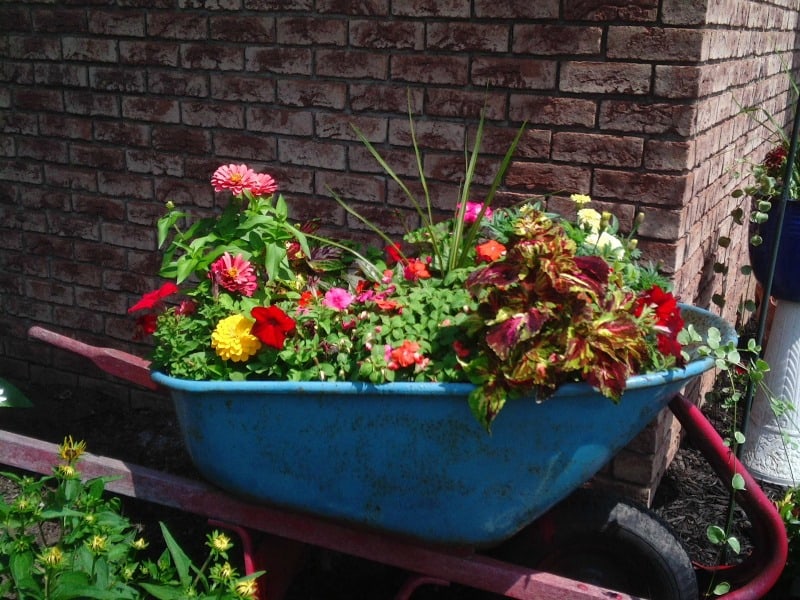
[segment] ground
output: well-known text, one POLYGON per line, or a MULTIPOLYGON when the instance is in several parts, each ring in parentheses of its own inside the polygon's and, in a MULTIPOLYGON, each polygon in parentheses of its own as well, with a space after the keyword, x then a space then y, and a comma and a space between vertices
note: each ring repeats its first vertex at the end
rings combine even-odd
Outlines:
MULTIPOLYGON (((55 443, 61 442, 66 435, 86 441, 90 452, 184 475, 195 473, 182 446, 176 422, 168 401, 131 403, 98 393, 60 390, 42 386, 24 387, 36 406, 32 409, 0 409, 0 428, 55 443)), ((684 443, 660 486, 652 509, 666 521, 682 542, 693 561, 703 564, 715 564, 718 549, 708 542, 705 531, 709 524, 725 524, 728 496, 698 451, 684 443)), ((378 600, 392 597, 402 583, 403 574, 393 569, 330 553, 315 552, 306 567, 295 580, 287 600, 357 600, 362 597, 378 600)), ((160 540, 157 523, 163 520, 191 555, 197 556, 210 529, 204 519, 148 503, 127 499, 124 503, 125 511, 151 539, 160 540)), ((472 590, 428 588, 424 594, 415 594, 414 599, 466 600, 485 596, 472 590)), ((748 551, 747 522, 737 511, 735 533, 748 551)), ((10 496, 14 490, 8 481, 0 478, 0 492, 10 496)), ((767 492, 775 497, 780 490, 771 487, 767 492)), ((774 598, 787 598, 787 593, 783 590, 774 598)), ((712 411, 709 416, 712 420, 720 417, 712 411)))

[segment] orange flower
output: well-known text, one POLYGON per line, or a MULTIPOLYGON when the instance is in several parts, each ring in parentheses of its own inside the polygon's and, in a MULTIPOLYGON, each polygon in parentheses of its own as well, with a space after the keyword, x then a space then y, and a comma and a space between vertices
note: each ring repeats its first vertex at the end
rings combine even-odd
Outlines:
POLYGON ((400 346, 390 351, 389 354, 390 361, 388 367, 393 370, 405 367, 411 366, 423 360, 423 356, 419 353, 420 347, 418 343, 407 340, 405 340, 400 346))
POLYGON ((477 258, 477 262, 493 262, 503 257, 506 253, 506 247, 502 244, 494 240, 490 240, 482 244, 476 246, 477 258))
POLYGON ((420 279, 426 279, 431 277, 431 275, 427 268, 427 264, 418 259, 410 259, 404 268, 403 274, 406 280, 412 281, 416 281, 420 279))

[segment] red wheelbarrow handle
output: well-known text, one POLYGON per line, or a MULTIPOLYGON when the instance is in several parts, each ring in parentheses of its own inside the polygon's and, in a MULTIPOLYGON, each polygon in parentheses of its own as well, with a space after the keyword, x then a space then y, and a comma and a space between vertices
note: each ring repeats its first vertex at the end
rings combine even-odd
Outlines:
POLYGON ((130 382, 155 390, 160 388, 150 377, 150 362, 138 356, 122 351, 110 348, 92 346, 74 339, 48 330, 38 326, 32 326, 28 332, 30 337, 69 351, 89 359, 105 372, 130 382))
POLYGON ((735 473, 741 475, 745 482, 745 489, 736 493, 735 500, 748 516, 752 525, 753 552, 746 560, 737 565, 718 570, 721 581, 740 582, 742 586, 721 597, 727 600, 757 600, 765 596, 779 579, 786 563, 788 551, 787 533, 782 519, 775 506, 764 493, 754 479, 725 444, 712 424, 706 419, 701 410, 682 396, 678 395, 670 403, 670 408, 686 431, 691 441, 701 452, 722 482, 730 482, 735 473))

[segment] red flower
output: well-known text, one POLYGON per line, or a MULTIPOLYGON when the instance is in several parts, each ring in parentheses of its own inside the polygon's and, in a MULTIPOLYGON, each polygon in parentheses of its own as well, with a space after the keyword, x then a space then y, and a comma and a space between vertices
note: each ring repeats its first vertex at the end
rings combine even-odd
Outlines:
POLYGON ((258 338, 265 345, 278 349, 282 349, 287 336, 295 331, 295 321, 277 306, 271 306, 269 307, 254 307, 251 312, 251 316, 256 320, 251 329, 251 334, 258 338))
POLYGON ((410 259, 404 268, 403 274, 405 279, 411 281, 416 281, 420 279, 426 279, 431 277, 431 275, 427 268, 427 265, 422 261, 418 259, 410 259))
POLYGON ((494 240, 490 240, 482 244, 476 246, 477 262, 486 262, 490 263, 496 261, 506 254, 506 247, 502 244, 494 240))
POLYGON ((152 309, 158 306, 164 298, 168 297, 178 291, 178 286, 172 282, 168 282, 164 284, 157 290, 146 293, 142 297, 138 302, 128 309, 128 313, 139 311, 139 310, 152 309))
POLYGON ((403 255, 399 243, 393 243, 385 248, 387 256, 387 263, 391 265, 403 261, 403 255))
POLYGON ((137 317, 133 340, 141 340, 155 332, 157 328, 157 316, 151 313, 147 313, 137 317))

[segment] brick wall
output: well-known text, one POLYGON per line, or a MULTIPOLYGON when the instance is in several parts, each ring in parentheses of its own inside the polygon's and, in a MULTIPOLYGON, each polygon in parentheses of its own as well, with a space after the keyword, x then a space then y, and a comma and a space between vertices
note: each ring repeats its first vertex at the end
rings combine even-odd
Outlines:
MULTIPOLYGON (((784 122, 788 86, 783 67, 798 67, 797 0, 748 1, 666 0, 470 0, 129 0, 70 2, 5 1, 0 7, 0 287, 0 374, 16 380, 100 389, 146 399, 76 359, 25 340, 28 327, 37 322, 87 341, 145 353, 131 342, 132 324, 125 311, 139 294, 155 287, 154 221, 166 200, 202 211, 215 206, 208 176, 222 162, 245 162, 275 175, 298 216, 323 216, 331 230, 359 228, 328 198, 328 186, 392 229, 403 200, 355 138, 349 124, 356 124, 402 174, 413 174, 406 109, 410 100, 434 195, 441 207, 453 206, 466 143, 485 104, 488 127, 479 181, 486 183, 521 121, 530 125, 506 180, 506 200, 540 192, 587 192, 629 227, 636 210, 648 215, 640 231, 642 250, 674 277, 676 289, 686 301, 708 307, 713 294, 726 293, 730 319, 745 283, 713 271, 719 233, 728 231, 737 160, 764 154, 763 135, 740 111, 740 106, 760 102, 784 122)), ((675 433, 665 417, 608 467, 605 477, 626 481, 630 491, 647 499, 674 446, 675 433)), ((729 262, 736 265, 746 251, 741 230, 734 229, 729 262)))

